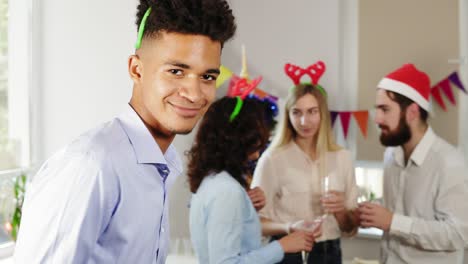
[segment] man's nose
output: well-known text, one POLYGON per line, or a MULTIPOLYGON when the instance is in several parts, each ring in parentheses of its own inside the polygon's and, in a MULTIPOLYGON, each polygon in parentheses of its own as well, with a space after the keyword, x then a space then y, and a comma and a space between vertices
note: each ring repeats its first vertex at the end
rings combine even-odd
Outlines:
POLYGON ((181 85, 182 86, 180 89, 179 94, 187 99, 191 102, 193 103, 197 103, 201 101, 203 97, 203 94, 201 88, 201 81, 197 76, 189 75, 184 81, 181 85))

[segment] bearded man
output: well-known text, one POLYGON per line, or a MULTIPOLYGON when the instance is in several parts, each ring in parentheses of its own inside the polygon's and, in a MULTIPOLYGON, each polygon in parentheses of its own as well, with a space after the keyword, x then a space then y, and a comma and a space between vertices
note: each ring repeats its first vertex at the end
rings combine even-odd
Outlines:
POLYGON ((381 128, 380 142, 387 147, 384 157, 384 182, 383 205, 367 202, 359 205, 361 227, 375 227, 384 230, 381 247, 381 263, 463 263, 464 248, 467 244, 468 236, 468 204, 467 171, 462 154, 441 138, 437 136, 428 124, 430 81, 427 74, 418 70, 413 64, 406 64, 384 77, 377 86, 375 123, 381 128))

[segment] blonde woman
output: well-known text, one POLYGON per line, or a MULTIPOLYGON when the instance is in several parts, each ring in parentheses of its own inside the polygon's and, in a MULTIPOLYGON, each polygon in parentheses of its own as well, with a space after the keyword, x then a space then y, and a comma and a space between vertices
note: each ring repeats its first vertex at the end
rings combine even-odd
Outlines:
MULTIPOLYGON (((342 263, 340 243, 340 238, 343 233, 351 235, 356 232, 358 224, 352 211, 357 207, 357 188, 354 175, 354 168, 350 152, 335 144, 332 134, 330 116, 326 99, 326 94, 321 86, 312 84, 298 84, 290 91, 279 127, 271 145, 261 157, 255 170, 252 185, 263 189, 266 196, 266 206, 259 212, 261 217, 263 234, 276 240, 298 228, 298 223, 302 221, 312 221, 316 219, 323 219, 322 233, 313 249, 308 255, 307 263, 342 263), (328 191, 324 191, 324 184, 329 186, 328 191)), ((287 254, 281 263, 303 263, 301 254, 287 254)))

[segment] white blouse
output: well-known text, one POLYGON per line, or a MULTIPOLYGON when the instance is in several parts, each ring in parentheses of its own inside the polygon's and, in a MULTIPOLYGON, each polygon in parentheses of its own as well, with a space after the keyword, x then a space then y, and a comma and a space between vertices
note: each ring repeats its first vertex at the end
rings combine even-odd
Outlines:
MULTIPOLYGON (((297 146, 296 142, 292 141, 283 147, 267 150, 260 158, 254 173, 252 187, 258 186, 264 190, 266 198, 266 206, 260 211, 260 215, 276 222, 293 222, 301 220, 312 220, 323 215, 324 211, 321 205, 320 199, 323 194, 322 180, 319 174, 319 162, 313 160, 297 146)), ((345 192, 345 208, 354 210, 357 206, 358 189, 356 185, 354 170, 351 154, 348 150, 343 149, 335 152, 328 152, 326 156, 327 167, 326 171, 329 179, 329 190, 345 192)), ((341 234, 337 221, 332 215, 328 215, 322 226, 322 235, 317 241, 321 241, 339 238, 341 234)))

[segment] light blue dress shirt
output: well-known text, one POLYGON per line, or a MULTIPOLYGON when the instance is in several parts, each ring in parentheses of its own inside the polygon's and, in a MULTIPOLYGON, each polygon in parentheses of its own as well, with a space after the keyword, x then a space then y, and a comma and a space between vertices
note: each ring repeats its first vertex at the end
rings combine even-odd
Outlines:
POLYGON ((192 243, 200 263, 206 264, 229 263, 253 263, 257 264, 276 263, 282 260, 284 254, 283 250, 278 241, 272 242, 265 246, 261 245, 261 228, 259 217, 243 187, 233 178, 226 171, 222 173, 205 177, 196 193, 192 197, 190 209, 190 230, 192 239, 192 243))
POLYGON ((164 155, 150 133, 134 110, 129 105, 125 112, 120 116, 83 135, 50 158, 42 167, 28 188, 24 203, 22 220, 14 256, 16 263, 126 263, 153 263, 160 264, 165 262, 169 244, 169 229, 167 192, 182 169, 181 161, 172 144, 164 155), (164 181, 156 166, 164 170, 164 174, 168 174, 164 181))

